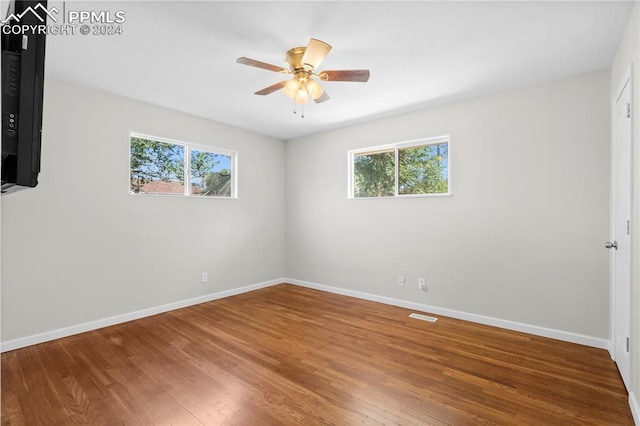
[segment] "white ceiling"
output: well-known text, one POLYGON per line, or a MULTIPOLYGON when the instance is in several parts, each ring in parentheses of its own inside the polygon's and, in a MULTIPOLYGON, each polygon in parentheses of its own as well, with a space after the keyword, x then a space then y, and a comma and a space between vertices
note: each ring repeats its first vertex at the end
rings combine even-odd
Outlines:
MULTIPOLYGON (((66 1, 66 10, 124 10, 126 15, 122 35, 102 36, 95 35, 49 36, 47 42, 46 77, 72 82, 287 140, 301 136, 401 112, 610 67, 632 7, 633 2, 605 1, 400 2, 396 1, 360 2, 229 2, 207 1, 76 2, 66 1), (294 102, 279 91, 265 97, 253 95, 255 91, 282 80, 280 74, 235 63, 236 58, 244 56, 285 67, 284 56, 289 48, 306 45, 312 36, 334 46, 320 69, 371 69, 369 83, 323 82, 331 101, 307 105, 304 119, 292 113, 294 102)), ((49 5, 62 9, 62 2, 50 0, 49 5)))

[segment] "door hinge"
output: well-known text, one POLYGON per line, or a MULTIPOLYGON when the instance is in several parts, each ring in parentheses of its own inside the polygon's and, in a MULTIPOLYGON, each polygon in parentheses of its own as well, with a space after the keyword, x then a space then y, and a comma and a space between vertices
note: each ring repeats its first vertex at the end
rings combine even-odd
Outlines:
POLYGON ((626 222, 627 226, 626 231, 627 235, 630 235, 630 220, 627 220, 626 222))
POLYGON ((630 348, 630 339, 628 336, 626 339, 626 352, 629 352, 630 348))
POLYGON ((630 103, 628 103, 627 106, 627 118, 630 118, 631 114, 630 103))

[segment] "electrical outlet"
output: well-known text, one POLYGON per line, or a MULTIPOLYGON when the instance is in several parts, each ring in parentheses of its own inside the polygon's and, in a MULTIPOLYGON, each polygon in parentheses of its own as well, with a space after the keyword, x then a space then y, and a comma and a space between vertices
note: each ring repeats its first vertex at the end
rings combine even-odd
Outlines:
POLYGON ((405 277, 403 276, 399 276, 398 279, 398 286, 404 287, 405 285, 405 277))
POLYGON ((426 279, 424 278, 419 278, 418 281, 418 287, 420 290, 427 291, 426 279))
POLYGON ((201 279, 203 283, 208 282, 208 274, 207 272, 203 272, 202 275, 201 279))

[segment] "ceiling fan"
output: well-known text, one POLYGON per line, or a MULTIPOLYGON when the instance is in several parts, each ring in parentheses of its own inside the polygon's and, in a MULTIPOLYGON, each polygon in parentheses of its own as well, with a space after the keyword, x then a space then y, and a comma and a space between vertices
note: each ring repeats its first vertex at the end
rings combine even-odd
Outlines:
POLYGON ((240 57, 235 61, 238 63, 285 74, 293 74, 293 79, 281 81, 256 92, 255 95, 267 95, 283 88, 285 94, 289 97, 295 99, 295 103, 303 105, 309 102, 310 98, 319 103, 329 100, 330 98, 323 88, 316 80, 325 81, 367 82, 370 75, 369 70, 326 70, 318 73, 317 68, 330 51, 332 46, 320 40, 312 38, 306 47, 295 47, 286 52, 285 61, 289 64, 289 69, 244 57, 240 57))

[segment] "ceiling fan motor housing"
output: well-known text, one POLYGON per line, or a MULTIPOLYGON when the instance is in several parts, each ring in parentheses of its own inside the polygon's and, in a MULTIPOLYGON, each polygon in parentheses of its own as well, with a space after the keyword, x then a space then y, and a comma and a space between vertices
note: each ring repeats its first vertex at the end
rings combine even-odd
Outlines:
POLYGON ((302 58, 306 50, 306 47, 296 47, 289 50, 286 55, 285 60, 289 65, 292 72, 295 74, 300 71, 309 71, 314 69, 308 65, 305 67, 302 63, 302 58))

